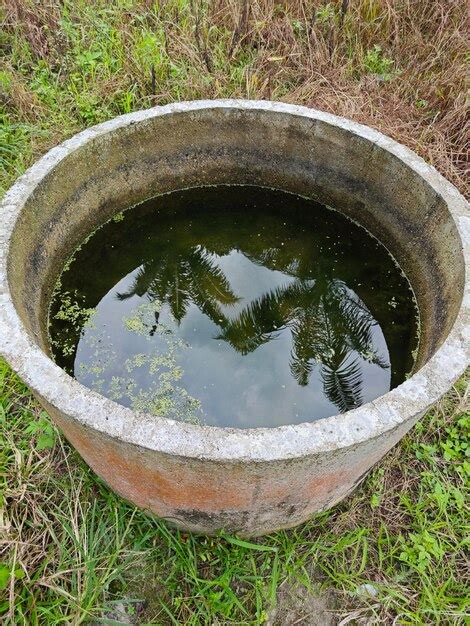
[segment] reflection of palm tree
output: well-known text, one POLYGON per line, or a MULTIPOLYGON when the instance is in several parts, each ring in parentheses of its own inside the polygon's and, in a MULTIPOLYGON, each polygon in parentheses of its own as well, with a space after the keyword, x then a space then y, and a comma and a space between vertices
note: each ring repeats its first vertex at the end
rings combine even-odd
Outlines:
POLYGON ((362 358, 383 368, 389 367, 373 349, 372 329, 376 322, 361 300, 349 291, 344 283, 338 280, 297 280, 290 284, 272 291, 252 303, 241 312, 237 319, 224 326, 219 338, 227 341, 242 354, 248 353, 277 336, 282 329, 289 327, 292 333, 291 372, 300 385, 306 386, 315 364, 319 364, 325 395, 343 412, 361 404, 362 380, 358 357, 362 358))
POLYGON ((298 279, 265 294, 244 308, 235 319, 231 320, 224 314, 221 307, 234 304, 240 300, 233 292, 221 268, 217 266, 212 255, 202 246, 185 247, 175 251, 174 245, 160 251, 159 255, 143 264, 129 290, 117 296, 122 300, 138 294, 167 304, 178 323, 184 318, 192 302, 222 330, 217 338, 227 341, 241 354, 248 354, 260 346, 274 339, 287 327, 291 330, 293 344, 290 367, 292 374, 300 385, 307 386, 314 365, 319 365, 325 394, 342 412, 360 405, 362 401, 362 380, 359 357, 384 368, 388 366, 373 349, 372 329, 376 322, 363 302, 338 279, 303 279, 306 273, 302 268, 303 262, 285 250, 279 254, 278 249, 249 250, 248 258, 259 265, 273 266, 298 279))
POLYGON ((146 294, 150 300, 158 300, 169 305, 173 316, 179 324, 187 312, 189 305, 193 302, 215 323, 219 325, 229 322, 221 309, 222 305, 231 305, 236 303, 239 299, 233 292, 227 279, 222 270, 216 265, 212 256, 202 246, 176 251, 170 249, 162 250, 161 254, 143 264, 129 290, 124 293, 120 293, 116 296, 121 300, 137 295, 141 296, 146 294))
MULTIPOLYGON (((295 280, 265 294, 244 308, 235 319, 227 318, 222 307, 232 305, 239 301, 223 271, 216 263, 214 255, 222 256, 233 249, 233 234, 227 233, 228 243, 222 235, 211 239, 209 231, 203 248, 189 231, 181 238, 171 231, 167 244, 142 265, 130 289, 117 295, 122 300, 138 294, 168 304, 174 318, 180 324, 192 302, 221 329, 216 339, 228 341, 240 354, 247 354, 275 338, 286 328, 290 329, 292 337, 290 368, 293 376, 301 386, 306 386, 314 367, 318 366, 325 394, 340 411, 345 411, 361 404, 363 384, 360 363, 361 358, 384 368, 388 366, 373 349, 372 329, 376 322, 363 302, 339 280, 324 278, 329 269, 321 267, 322 257, 308 249, 298 250, 294 244, 283 246, 275 235, 270 244, 247 235, 241 236, 236 248, 255 264, 283 272, 295 280), (312 279, 312 268, 322 278, 312 279)), ((158 314, 151 332, 155 332, 158 322, 158 314)))
MULTIPOLYGON (((140 265, 131 286, 116 297, 123 299, 136 295, 156 300, 170 310, 175 319, 180 323, 194 304, 219 327, 214 334, 224 339, 242 354, 247 354, 289 330, 292 338, 290 365, 292 374, 299 385, 305 386, 314 375, 321 378, 327 396, 341 411, 355 406, 361 402, 361 356, 381 367, 387 367, 373 350, 372 332, 375 321, 364 304, 364 300, 383 327, 393 366, 392 385, 401 381, 405 371, 404 353, 410 341, 406 307, 396 316, 397 323, 390 324, 392 313, 388 305, 388 293, 404 288, 392 275, 390 289, 381 289, 379 280, 386 268, 379 267, 367 246, 356 249, 348 227, 337 221, 333 212, 319 214, 301 203, 296 208, 265 191, 266 202, 255 192, 256 207, 252 210, 252 190, 240 188, 237 203, 248 210, 234 210, 233 189, 219 187, 210 195, 208 189, 183 192, 176 204, 167 206, 165 197, 144 211, 126 213, 129 229, 124 232, 119 224, 111 223, 96 234, 77 257, 77 265, 62 277, 64 291, 78 290, 83 308, 94 308, 116 283, 140 265), (227 311, 238 299, 216 258, 228 255, 233 251, 242 254, 255 265, 286 274, 286 283, 243 308, 227 311), (107 270, 82 277, 81 262, 97 267, 103 262, 107 270), (373 280, 357 282, 370 266, 373 280), (338 277, 343 278, 360 296, 347 289, 338 277), (333 241, 322 253, 325 236, 333 241), (358 262, 351 266, 352 257, 358 262), (318 228, 319 216, 323 226, 318 228)), ((51 307, 52 331, 62 339, 65 324, 70 352, 60 357, 61 364, 72 371, 82 326, 74 326, 54 317, 60 302, 59 298, 51 307)), ((150 335, 156 334, 160 320, 159 306, 155 306, 147 328, 150 335)))

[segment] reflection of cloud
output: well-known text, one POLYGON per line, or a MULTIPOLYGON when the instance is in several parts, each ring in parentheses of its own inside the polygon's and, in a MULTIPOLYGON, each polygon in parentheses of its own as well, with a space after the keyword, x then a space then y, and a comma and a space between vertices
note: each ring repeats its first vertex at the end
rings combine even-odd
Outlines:
POLYGON ((280 271, 272 270, 262 266, 256 265, 246 257, 233 249, 229 254, 221 257, 214 256, 219 267, 230 279, 230 285, 235 294, 243 294, 238 302, 228 307, 223 308, 225 315, 230 319, 234 318, 248 305, 253 301, 273 289, 286 286, 296 280, 292 277, 287 275, 280 271))

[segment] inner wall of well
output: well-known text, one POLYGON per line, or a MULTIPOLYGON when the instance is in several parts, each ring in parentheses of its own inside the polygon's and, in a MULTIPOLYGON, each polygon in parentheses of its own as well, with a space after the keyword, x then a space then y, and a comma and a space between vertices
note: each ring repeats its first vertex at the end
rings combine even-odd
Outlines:
POLYGON ((13 299, 25 326, 47 352, 47 309, 52 290, 66 260, 87 235, 118 212, 155 195, 182 188, 211 184, 253 184, 282 189, 313 198, 342 212, 359 222, 387 246, 409 278, 417 297, 422 325, 417 367, 425 363, 445 339, 456 317, 462 298, 464 271, 460 237, 444 202, 424 180, 394 156, 366 140, 338 127, 323 122, 281 113, 232 109, 214 109, 180 113, 151 118, 94 138, 60 162, 39 184, 28 200, 17 223, 11 245, 8 272, 13 299))

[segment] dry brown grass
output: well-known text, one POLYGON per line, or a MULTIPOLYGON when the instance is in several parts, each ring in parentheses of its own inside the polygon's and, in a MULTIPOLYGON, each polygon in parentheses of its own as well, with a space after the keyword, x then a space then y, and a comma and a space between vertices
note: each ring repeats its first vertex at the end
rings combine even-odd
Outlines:
POLYGON ((220 0, 213 2, 206 22, 234 29, 238 48, 254 46, 260 51, 251 70, 251 85, 247 86, 250 97, 272 98, 281 90, 283 100, 315 107, 371 125, 418 152, 465 192, 469 192, 468 169, 469 129, 468 73, 470 22, 470 5, 459 0, 434 1, 422 0, 363 0, 355 2, 330 3, 336 10, 335 17, 325 21, 318 18, 319 9, 327 3, 320 2, 259 0, 239 3, 220 0), (387 82, 366 69, 365 56, 375 45, 380 45, 384 56, 392 60, 399 74, 387 82))
MULTIPOLYGON (((469 190, 468 169, 469 125, 468 78, 470 6, 463 0, 338 0, 328 3, 316 0, 214 0, 168 1, 157 3, 140 0, 128 8, 106 13, 106 3, 96 2, 96 10, 102 20, 110 24, 120 46, 114 53, 121 57, 119 70, 98 72, 98 80, 92 86, 100 103, 113 103, 117 94, 130 87, 133 91, 133 109, 181 98, 241 97, 283 100, 315 107, 371 125, 409 146, 434 165, 466 194, 469 190), (157 56, 148 51, 149 64, 133 52, 143 29, 155 33, 163 32, 164 50, 157 56), (379 57, 391 60, 389 80, 385 80, 368 60, 368 52, 381 46, 379 57), (189 69, 179 75, 173 68, 184 66, 189 69)), ((9 0, 4 11, 4 28, 27 42, 33 57, 49 64, 67 91, 67 81, 74 70, 70 51, 76 45, 60 26, 61 3, 54 0, 37 5, 30 0, 9 0)), ((67 11, 84 49, 93 45, 93 38, 110 35, 96 30, 93 16, 78 3, 66 2, 67 11)), ((10 96, 23 114, 25 110, 23 89, 10 96)))

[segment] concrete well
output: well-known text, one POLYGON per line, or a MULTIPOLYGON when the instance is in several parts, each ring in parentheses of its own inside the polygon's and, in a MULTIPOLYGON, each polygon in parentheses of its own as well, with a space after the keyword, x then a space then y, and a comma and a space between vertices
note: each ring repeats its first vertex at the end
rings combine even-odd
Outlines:
POLYGON ((21 177, 5 196, 0 211, 0 352, 28 385, 84 460, 121 496, 185 529, 213 533, 219 529, 256 535, 295 525, 342 499, 462 373, 469 361, 469 280, 470 215, 467 203, 454 187, 411 151, 370 128, 318 111, 280 103, 240 101, 203 101, 175 104, 126 115, 84 131, 49 152, 21 177), (261 184, 311 197, 336 208, 364 225, 388 247, 409 277, 418 301, 422 327, 416 371, 406 382, 379 398, 352 411, 313 422, 271 428, 243 430, 192 425, 134 412, 82 386, 54 364, 50 357, 46 328, 47 309, 51 291, 66 258, 85 237, 114 214, 153 195, 180 188, 219 183, 261 184))

